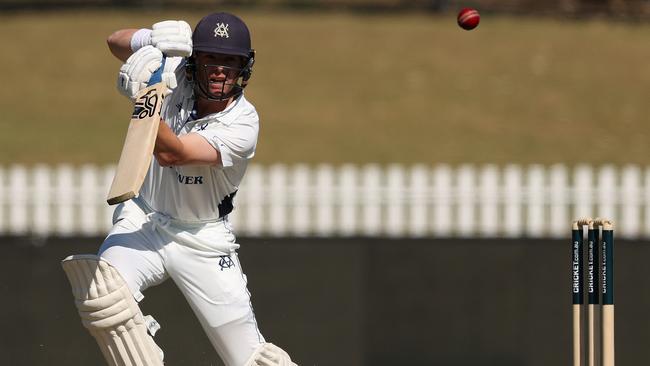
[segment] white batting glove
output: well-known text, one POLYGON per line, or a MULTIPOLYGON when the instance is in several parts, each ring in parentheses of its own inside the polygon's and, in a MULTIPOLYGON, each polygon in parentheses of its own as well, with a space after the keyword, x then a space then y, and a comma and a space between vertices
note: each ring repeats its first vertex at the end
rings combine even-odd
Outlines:
POLYGON ((167 56, 174 56, 187 57, 191 55, 192 51, 192 30, 190 26, 187 22, 180 20, 178 21, 172 20, 159 22, 153 25, 151 35, 151 44, 167 56))
MULTIPOLYGON (((160 50, 152 46, 144 46, 134 53, 127 59, 126 63, 122 65, 119 71, 117 81, 117 89, 122 94, 133 100, 138 92, 146 87, 153 73, 161 67, 163 55, 160 50)), ((173 89, 177 87, 177 82, 174 67, 174 63, 166 63, 162 73, 162 79, 167 85, 169 89, 173 89)))

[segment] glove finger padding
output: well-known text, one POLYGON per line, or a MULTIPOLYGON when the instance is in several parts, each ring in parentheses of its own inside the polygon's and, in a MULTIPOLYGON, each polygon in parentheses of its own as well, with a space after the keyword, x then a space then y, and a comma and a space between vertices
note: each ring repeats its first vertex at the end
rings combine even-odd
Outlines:
POLYGON ((171 56, 179 56, 183 57, 191 55, 192 49, 192 45, 184 45, 179 43, 169 42, 160 42, 155 46, 162 50, 166 55, 171 56))
MULTIPOLYGON (((162 52, 152 46, 145 46, 140 49, 129 57, 124 65, 120 69, 117 81, 117 88, 120 93, 132 99, 134 98, 138 91, 145 88, 151 76, 162 64, 162 52)), ((174 81, 174 87, 176 86, 174 81)))
POLYGON ((192 51, 192 30, 188 23, 184 21, 167 20, 154 24, 152 28, 151 39, 152 44, 166 55, 169 56, 176 56, 187 57, 191 55, 192 51))
POLYGON ((175 71, 174 63, 170 62, 166 62, 168 63, 165 63, 161 77, 163 82, 165 82, 169 92, 177 87, 177 77, 175 71))

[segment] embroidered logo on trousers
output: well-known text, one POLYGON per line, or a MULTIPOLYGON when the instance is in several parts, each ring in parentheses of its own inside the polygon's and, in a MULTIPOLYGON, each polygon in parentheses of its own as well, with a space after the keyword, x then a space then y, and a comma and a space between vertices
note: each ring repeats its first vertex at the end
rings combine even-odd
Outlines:
POLYGON ((223 255, 225 256, 220 256, 219 266, 221 267, 221 272, 222 270, 230 268, 234 266, 234 263, 229 255, 223 255))

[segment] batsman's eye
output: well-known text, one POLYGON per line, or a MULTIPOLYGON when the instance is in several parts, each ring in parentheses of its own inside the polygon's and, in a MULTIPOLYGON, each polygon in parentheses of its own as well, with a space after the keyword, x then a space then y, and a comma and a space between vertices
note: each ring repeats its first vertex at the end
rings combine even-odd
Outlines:
POLYGON ((207 75, 219 75, 223 73, 224 74, 229 77, 233 77, 236 76, 240 69, 237 68, 224 65, 205 65, 204 69, 205 69, 207 75))

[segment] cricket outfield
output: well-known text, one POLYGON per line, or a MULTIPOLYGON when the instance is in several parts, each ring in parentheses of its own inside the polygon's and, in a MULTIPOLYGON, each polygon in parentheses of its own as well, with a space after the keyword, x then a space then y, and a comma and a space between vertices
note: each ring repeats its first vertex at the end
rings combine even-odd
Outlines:
MULTIPOLYGON (((256 163, 286 162, 469 163, 647 163, 650 159, 647 121, 650 105, 645 102, 650 84, 649 25, 596 20, 582 21, 502 17, 484 13, 480 28, 468 33, 456 27, 454 15, 367 15, 339 13, 239 11, 252 28, 254 46, 258 52, 254 75, 246 94, 256 105, 262 120, 256 163)), ((193 25, 203 13, 94 11, 80 12, 14 13, 0 15, 0 41, 4 46, 3 64, 5 87, 0 90, 0 101, 3 112, 0 137, 3 147, 0 163, 116 163, 127 126, 130 103, 116 92, 115 81, 119 62, 110 55, 104 41, 111 31, 125 27, 144 27, 162 19, 185 19, 193 25)))

